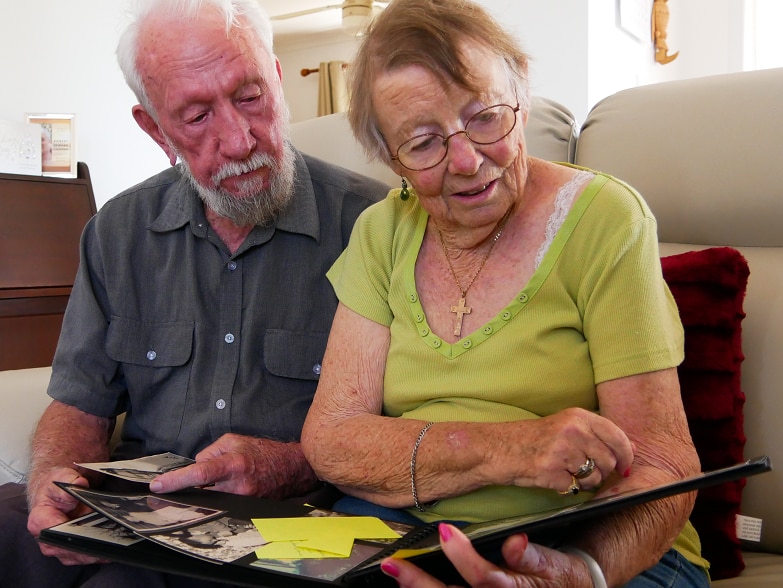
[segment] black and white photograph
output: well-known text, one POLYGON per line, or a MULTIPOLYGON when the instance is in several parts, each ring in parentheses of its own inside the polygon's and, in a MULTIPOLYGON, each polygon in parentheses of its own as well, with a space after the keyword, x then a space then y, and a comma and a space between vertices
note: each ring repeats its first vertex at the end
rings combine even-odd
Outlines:
POLYGON ((76 463, 77 466, 100 472, 134 482, 148 483, 161 474, 195 463, 192 459, 171 453, 163 453, 134 459, 110 462, 76 463))
POLYGON ((83 516, 52 528, 53 531, 89 538, 108 543, 124 546, 129 546, 144 539, 96 511, 83 516))
POLYGON ((202 523, 225 514, 225 511, 180 503, 153 494, 121 494, 102 492, 67 484, 57 484, 61 487, 92 508, 129 529, 140 534, 162 533, 202 523))
POLYGON ((197 525, 160 534, 145 535, 151 540, 165 545, 171 548, 202 558, 226 563, 234 561, 253 552, 267 542, 249 520, 243 520, 226 516, 197 525))

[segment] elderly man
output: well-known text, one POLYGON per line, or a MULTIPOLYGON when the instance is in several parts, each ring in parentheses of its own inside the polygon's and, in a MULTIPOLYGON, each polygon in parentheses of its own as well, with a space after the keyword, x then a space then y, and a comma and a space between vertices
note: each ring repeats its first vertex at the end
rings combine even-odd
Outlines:
POLYGON ((81 245, 81 261, 53 366, 49 392, 53 400, 40 421, 33 440, 33 466, 27 490, 30 534, 13 532, 23 514, 6 507, 0 515, 0 561, 2 585, 135 585, 143 580, 115 565, 81 567, 94 559, 41 544, 42 558, 33 539, 41 530, 81 515, 75 502, 52 483, 58 481, 86 485, 97 482, 73 463, 109 460, 109 441, 117 415, 126 412, 122 441, 114 457, 129 458, 166 451, 195 457, 196 465, 160 475, 151 485, 152 492, 167 492, 190 486, 212 485, 222 491, 279 498, 308 493, 318 481, 299 448, 299 433, 315 389, 336 300, 324 274, 345 246, 357 214, 386 193, 386 186, 300 154, 287 141, 288 112, 282 93, 280 64, 272 53, 270 24, 254 0, 144 1, 119 43, 118 58, 126 79, 141 103, 132 109, 135 120, 178 166, 151 178, 110 200, 86 226, 81 245))

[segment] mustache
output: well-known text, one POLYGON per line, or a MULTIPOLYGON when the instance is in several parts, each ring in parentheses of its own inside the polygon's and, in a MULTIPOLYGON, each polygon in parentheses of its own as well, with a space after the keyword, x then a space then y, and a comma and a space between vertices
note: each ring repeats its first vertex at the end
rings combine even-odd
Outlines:
POLYGON ((270 168, 273 172, 277 171, 278 167, 277 163, 269 154, 257 152, 245 161, 240 162, 234 161, 224 164, 216 173, 211 176, 211 180, 216 187, 225 179, 253 172, 264 167, 270 168))

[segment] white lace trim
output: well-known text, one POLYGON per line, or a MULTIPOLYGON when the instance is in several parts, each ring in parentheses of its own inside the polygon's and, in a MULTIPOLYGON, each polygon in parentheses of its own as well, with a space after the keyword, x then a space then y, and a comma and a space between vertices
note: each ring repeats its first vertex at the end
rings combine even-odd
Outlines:
POLYGON ((558 190, 555 200, 554 209, 547 222, 545 230, 545 238, 538 251, 535 260, 535 268, 536 270, 539 266, 570 211, 574 201, 582 186, 590 181, 594 176, 594 173, 582 170, 578 170, 574 176, 558 190))

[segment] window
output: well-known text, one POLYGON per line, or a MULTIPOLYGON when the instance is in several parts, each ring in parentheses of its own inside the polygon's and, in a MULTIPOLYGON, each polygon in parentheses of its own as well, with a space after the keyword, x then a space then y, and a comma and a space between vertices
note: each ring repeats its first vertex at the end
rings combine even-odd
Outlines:
POLYGON ((744 70, 750 70, 765 69, 779 67, 783 67, 783 38, 780 34, 780 26, 783 21, 783 3, 778 0, 746 0, 745 9, 745 31, 744 70))

